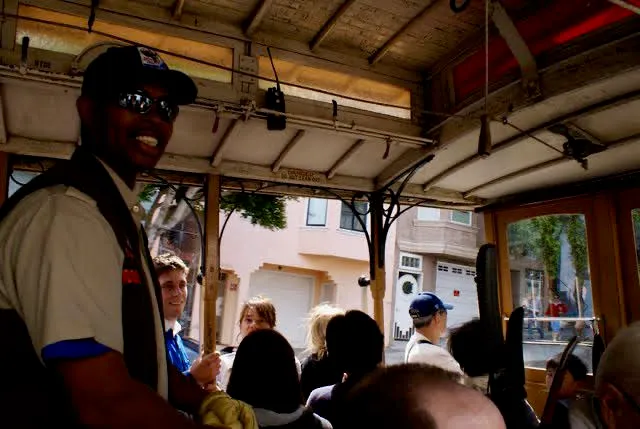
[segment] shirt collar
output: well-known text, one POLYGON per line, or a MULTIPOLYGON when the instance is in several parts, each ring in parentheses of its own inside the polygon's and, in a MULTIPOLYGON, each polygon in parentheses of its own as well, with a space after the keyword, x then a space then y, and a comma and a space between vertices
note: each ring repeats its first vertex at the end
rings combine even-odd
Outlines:
POLYGON ((173 323, 165 319, 164 324, 165 328, 165 332, 167 332, 172 329, 174 336, 178 334, 181 330, 182 328, 179 322, 177 321, 173 322, 173 323))
POLYGON ((97 158, 103 166, 107 171, 116 186, 123 198, 127 206, 131 210, 137 207, 139 211, 141 208, 138 204, 138 193, 136 192, 138 187, 137 184, 132 190, 113 169, 102 160, 99 158, 97 158))

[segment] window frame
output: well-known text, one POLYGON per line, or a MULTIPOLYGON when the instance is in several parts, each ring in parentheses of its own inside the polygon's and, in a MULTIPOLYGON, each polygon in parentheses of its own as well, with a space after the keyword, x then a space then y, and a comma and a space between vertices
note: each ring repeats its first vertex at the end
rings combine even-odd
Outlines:
POLYGON ((309 197, 307 201, 305 213, 305 226, 310 227, 327 227, 328 207, 328 199, 309 197), (309 222, 310 206, 312 200, 317 200, 324 201, 324 223, 320 224, 313 224, 309 222))
MULTIPOLYGON (((361 225, 356 218, 355 214, 348 205, 341 201, 340 211, 339 230, 355 233, 364 233, 364 230, 358 229, 354 229, 352 225, 356 225, 361 228, 361 225), (346 212, 345 208, 347 209, 351 217, 352 228, 344 227, 342 222, 343 216, 343 212, 346 212)), ((355 204, 364 204, 366 208, 365 212, 369 212, 369 203, 365 201, 356 201, 355 204)), ((368 229, 369 225, 369 214, 367 213, 364 218, 365 229, 368 229)))
MULTIPOLYGON (((619 272, 616 219, 610 195, 597 194, 570 198, 512 208, 500 209, 484 213, 487 225, 487 241, 497 245, 500 307, 501 315, 508 316, 514 310, 509 261, 507 227, 510 223, 538 216, 568 214, 582 214, 585 219, 589 266, 592 285, 592 296, 594 316, 600 317, 599 324, 600 332, 604 334, 605 342, 609 342, 624 323, 624 309, 619 300, 623 293, 622 283, 619 272), (607 319, 601 318, 606 313, 607 319)), ((527 382, 544 383, 545 369, 526 367, 527 382)))
POLYGON ((442 219, 441 214, 441 209, 437 208, 429 207, 418 207, 416 213, 416 220, 420 222, 436 222, 441 220, 442 219), (433 218, 428 217, 430 218, 423 219, 419 216, 421 211, 426 209, 433 210, 437 211, 437 217, 433 218))
POLYGON ((470 211, 457 210, 451 209, 449 218, 452 223, 460 225, 468 226, 472 226, 473 224, 473 213, 470 211), (467 222, 462 222, 454 220, 453 217, 455 212, 466 213, 469 215, 469 221, 467 222))
POLYGON ((399 252, 398 267, 399 271, 407 272, 418 273, 422 274, 423 266, 423 259, 422 255, 406 252, 399 252), (402 264, 402 257, 414 258, 418 259, 419 263, 419 267, 412 267, 406 266, 402 264))

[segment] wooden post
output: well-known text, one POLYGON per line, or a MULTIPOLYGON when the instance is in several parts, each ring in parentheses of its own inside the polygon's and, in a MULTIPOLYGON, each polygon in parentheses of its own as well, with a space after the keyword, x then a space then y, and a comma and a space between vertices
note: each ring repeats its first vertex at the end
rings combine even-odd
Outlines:
POLYGON ((371 205, 370 209, 371 223, 371 238, 372 252, 370 252, 373 262, 371 265, 370 277, 371 281, 370 287, 374 303, 374 318, 384 335, 384 309, 383 302, 386 288, 385 251, 386 235, 384 231, 383 210, 383 194, 374 193, 371 197, 371 205))
POLYGON ((9 160, 8 162, 9 155, 5 152, 0 152, 0 205, 2 205, 8 196, 9 174, 10 176, 9 165, 9 160))
POLYGON ((206 270, 203 285, 204 292, 203 296, 204 300, 204 320, 202 325, 204 328, 204 342, 203 349, 205 354, 213 353, 216 349, 216 310, 220 271, 220 245, 219 234, 220 224, 219 220, 220 206, 220 175, 209 175, 206 186, 207 186, 205 210, 205 224, 206 246, 205 253, 206 257, 205 264, 206 270))

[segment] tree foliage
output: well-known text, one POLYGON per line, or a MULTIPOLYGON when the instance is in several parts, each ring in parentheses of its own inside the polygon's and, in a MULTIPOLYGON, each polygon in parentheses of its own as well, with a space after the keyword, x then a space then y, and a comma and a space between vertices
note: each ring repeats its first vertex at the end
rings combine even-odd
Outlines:
POLYGON ((235 212, 252 223, 273 231, 286 228, 287 224, 286 219, 286 203, 289 198, 280 196, 257 194, 252 194, 241 192, 230 192, 225 194, 221 200, 220 208, 228 216, 235 212))

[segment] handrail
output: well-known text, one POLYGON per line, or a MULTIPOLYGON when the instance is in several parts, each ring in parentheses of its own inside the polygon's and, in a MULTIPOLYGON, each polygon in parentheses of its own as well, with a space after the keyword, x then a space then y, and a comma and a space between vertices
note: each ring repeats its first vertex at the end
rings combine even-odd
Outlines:
MULTIPOLYGON (((598 321, 602 320, 598 317, 526 317, 522 320, 527 321, 531 320, 536 321, 598 321)), ((505 316, 503 319, 504 321, 508 321, 509 317, 505 316)))

